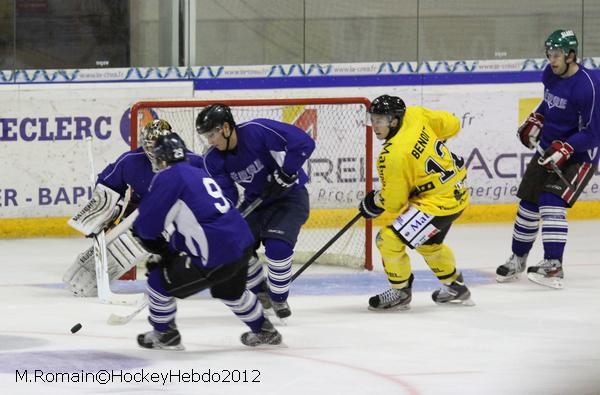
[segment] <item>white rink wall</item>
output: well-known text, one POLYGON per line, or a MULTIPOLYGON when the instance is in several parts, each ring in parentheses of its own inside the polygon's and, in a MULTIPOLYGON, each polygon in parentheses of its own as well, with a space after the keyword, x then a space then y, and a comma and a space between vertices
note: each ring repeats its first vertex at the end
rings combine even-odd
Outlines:
MULTIPOLYGON (((458 137, 447 142, 451 149, 466 158, 469 171, 468 182, 472 190, 472 203, 478 204, 514 203, 517 186, 531 153, 521 146, 514 134, 520 121, 541 99, 542 83, 496 83, 453 85, 421 85, 262 89, 241 89, 195 90, 193 80, 145 80, 109 82, 87 82, 96 75, 88 71, 83 82, 57 82, 0 84, 0 155, 4 163, 0 171, 0 219, 62 217, 71 215, 86 199, 91 190, 85 135, 90 132, 94 137, 95 166, 98 171, 128 148, 129 118, 128 109, 136 101, 154 99, 243 99, 310 97, 365 97, 371 100, 383 93, 401 96, 408 106, 419 105, 452 112, 462 121, 462 130, 458 137)), ((582 195, 581 200, 600 200, 600 177, 597 172, 582 195)), ((343 144, 354 144, 350 134, 343 144)), ((376 140, 372 151, 378 152, 380 145, 376 140)), ((107 73, 99 73, 97 78, 104 78, 107 73)))

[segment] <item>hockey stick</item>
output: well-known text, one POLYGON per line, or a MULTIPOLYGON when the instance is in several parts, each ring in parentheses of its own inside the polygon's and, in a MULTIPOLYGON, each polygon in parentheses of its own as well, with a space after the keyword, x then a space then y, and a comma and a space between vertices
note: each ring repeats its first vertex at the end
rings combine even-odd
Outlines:
POLYGON ((296 278, 312 264, 337 240, 351 227, 361 218, 362 218, 362 214, 360 212, 349 222, 330 240, 316 253, 293 275, 290 282, 293 282, 296 278))
POLYGON ((143 310, 148 306, 148 302, 146 298, 136 309, 129 314, 125 316, 118 315, 113 313, 108 317, 107 324, 110 325, 124 325, 128 323, 143 310))
MULTIPOLYGON (((137 303, 138 297, 124 294, 118 295, 112 292, 110 288, 110 283, 108 273, 108 268, 106 246, 106 237, 103 229, 99 234, 92 236, 93 240, 93 245, 98 297, 101 303, 112 304, 124 304, 128 305, 137 303)), ((95 185, 96 177, 93 157, 92 136, 86 137, 88 153, 88 157, 90 168, 90 174, 92 185, 95 185)))
MULTIPOLYGON (((551 161, 550 163, 554 172, 555 172, 562 182, 564 182, 567 186, 570 189, 574 192, 576 189, 565 177, 563 173, 558 166, 557 166, 555 162, 551 161)), ((541 147, 538 142, 535 142, 534 144, 536 151, 541 155, 539 156, 543 157, 545 152, 544 151, 541 147)))
MULTIPOLYGON (((147 298, 144 298, 144 301, 129 314, 125 316, 114 314, 116 313, 111 313, 107 320, 107 325, 124 325, 128 323, 142 311, 148 306, 148 302, 147 298)), ((262 198, 257 198, 254 202, 247 207, 241 214, 245 218, 261 204, 263 200, 262 198)))
POLYGON ((255 200, 241 213, 242 217, 246 218, 249 214, 255 210, 263 201, 263 199, 264 198, 260 197, 255 200))

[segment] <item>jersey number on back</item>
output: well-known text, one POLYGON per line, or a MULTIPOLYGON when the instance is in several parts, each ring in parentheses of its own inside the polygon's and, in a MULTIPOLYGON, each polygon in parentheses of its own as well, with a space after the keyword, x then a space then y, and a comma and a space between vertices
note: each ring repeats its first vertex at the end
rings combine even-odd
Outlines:
POLYGON ((460 170, 464 167, 464 160, 463 158, 452 153, 449 150, 440 140, 435 142, 435 150, 437 154, 440 158, 444 158, 448 153, 452 157, 454 165, 452 169, 445 169, 437 162, 430 156, 426 161, 425 166, 427 174, 437 173, 441 173, 439 179, 441 183, 446 183, 450 179, 457 173, 455 169, 460 170))
POLYGON ((224 197, 221 189, 217 183, 211 178, 203 178, 203 183, 206 190, 209 195, 219 201, 213 204, 217 210, 222 213, 226 213, 230 208, 230 204, 228 200, 224 197))

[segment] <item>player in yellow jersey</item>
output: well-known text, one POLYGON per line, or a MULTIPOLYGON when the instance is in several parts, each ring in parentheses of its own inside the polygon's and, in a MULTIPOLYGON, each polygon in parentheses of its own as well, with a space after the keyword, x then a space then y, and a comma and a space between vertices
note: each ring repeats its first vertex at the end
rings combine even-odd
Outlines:
POLYGON ((454 154, 444 145, 444 141, 458 133, 460 126, 459 120, 449 112, 432 110, 421 107, 407 107, 399 97, 384 95, 375 99, 369 109, 373 130, 377 138, 384 142, 377 161, 378 174, 381 182, 381 190, 368 192, 358 208, 365 218, 374 218, 387 211, 397 216, 393 223, 382 228, 375 239, 382 257, 385 270, 392 288, 369 299, 369 309, 375 311, 408 309, 412 297, 411 288, 414 277, 412 273, 406 247, 414 249, 422 256, 443 286, 431 295, 437 304, 456 303, 472 305, 469 289, 465 286, 462 275, 457 269, 452 251, 443 241, 454 220, 458 218, 469 202, 469 196, 465 184, 466 170, 463 158, 454 154))

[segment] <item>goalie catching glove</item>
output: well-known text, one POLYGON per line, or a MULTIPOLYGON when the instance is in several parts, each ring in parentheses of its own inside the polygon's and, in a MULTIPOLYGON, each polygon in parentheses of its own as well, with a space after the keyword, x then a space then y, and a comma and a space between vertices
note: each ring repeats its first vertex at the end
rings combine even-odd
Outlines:
POLYGON ((102 184, 97 184, 93 192, 92 199, 85 205, 81 211, 71 218, 68 222, 70 226, 87 236, 98 234, 114 221, 120 214, 122 207, 122 201, 119 193, 109 188, 102 184))
POLYGON ((533 149, 536 143, 539 141, 541 129, 543 128, 544 116, 538 113, 531 113, 522 125, 518 128, 517 134, 522 144, 529 149, 533 149))

